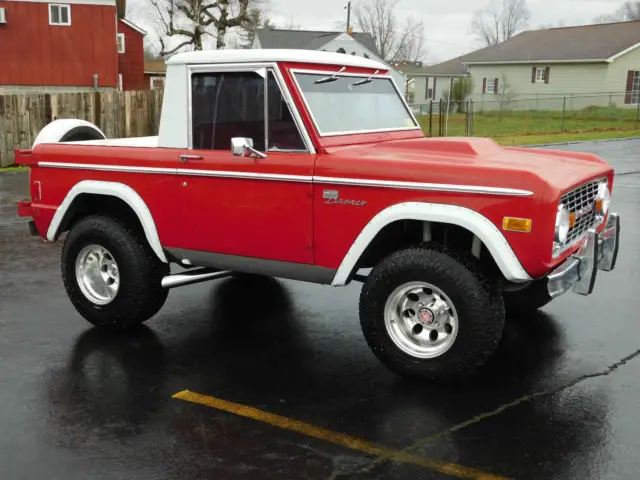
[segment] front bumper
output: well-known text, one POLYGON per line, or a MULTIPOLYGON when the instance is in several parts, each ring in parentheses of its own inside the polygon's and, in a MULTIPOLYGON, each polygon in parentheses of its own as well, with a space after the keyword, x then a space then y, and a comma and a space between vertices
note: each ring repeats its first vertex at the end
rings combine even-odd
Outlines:
POLYGON ((620 220, 618 214, 612 213, 608 215, 605 227, 599 234, 595 229, 589 230, 579 250, 550 273, 547 277, 547 287, 549 295, 553 298, 563 294, 572 289, 574 293, 585 295, 592 294, 598 270, 609 271, 614 270, 617 260, 619 244, 620 220))

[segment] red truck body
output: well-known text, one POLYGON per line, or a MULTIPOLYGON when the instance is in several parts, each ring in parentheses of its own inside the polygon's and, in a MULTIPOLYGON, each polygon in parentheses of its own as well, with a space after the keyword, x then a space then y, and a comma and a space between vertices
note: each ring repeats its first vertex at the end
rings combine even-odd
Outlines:
MULTIPOLYGON (((476 258, 481 248, 492 259, 507 286, 528 285, 539 280, 555 282, 551 296, 587 280, 586 293, 591 293, 593 282, 585 272, 605 262, 588 256, 603 244, 610 261, 600 269, 612 270, 617 252, 618 217, 609 215, 603 204, 613 187, 614 170, 596 155, 547 149, 502 147, 488 138, 426 138, 414 116, 407 113, 406 128, 322 134, 309 102, 294 75, 302 70, 342 78, 385 78, 385 68, 316 52, 308 62, 287 60, 287 53, 264 52, 250 55, 273 55, 273 68, 281 77, 283 93, 311 147, 309 151, 279 151, 255 152, 199 148, 191 147, 191 138, 183 144, 170 143, 170 127, 160 131, 161 145, 150 142, 107 141, 96 136, 80 141, 40 141, 29 151, 16 152, 17 163, 30 165, 30 200, 19 205, 19 215, 32 217, 36 233, 52 241, 74 224, 67 214, 77 194, 114 195, 127 200, 139 218, 147 240, 160 260, 212 268, 236 269, 253 261, 262 268, 250 271, 341 286, 352 281, 360 260, 383 231, 398 221, 424 222, 417 240, 432 240, 433 231, 425 226, 454 225, 472 233, 476 258), (553 253, 561 216, 559 204, 568 203, 569 232, 581 228, 566 248, 553 253), (515 220, 525 227, 511 228, 508 222, 515 220), (305 267, 313 268, 313 274, 303 273, 305 267)), ((182 128, 175 90, 163 105, 163 122, 169 126, 168 116, 175 115, 175 130, 182 128)), ((388 244, 406 230, 400 229, 384 238, 388 244)), ((167 89, 178 88, 178 81, 168 75, 167 89)), ((436 318, 439 311, 433 310, 419 318, 436 318)), ((438 241, 453 245, 444 232, 438 241)), ((394 250, 381 246, 381 258, 394 250)), ((186 53, 185 62, 198 57, 186 53)))

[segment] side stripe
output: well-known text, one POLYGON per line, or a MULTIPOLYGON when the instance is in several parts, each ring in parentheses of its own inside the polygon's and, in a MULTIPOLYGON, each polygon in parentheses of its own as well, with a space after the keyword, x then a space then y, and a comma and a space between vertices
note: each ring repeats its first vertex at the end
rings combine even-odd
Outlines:
POLYGON ((228 178, 322 184, 356 186, 379 188, 388 188, 409 190, 480 194, 524 197, 533 195, 533 191, 509 188, 475 185, 430 183, 351 178, 291 175, 234 171, 148 167, 119 165, 89 164, 57 162, 44 162, 38 162, 38 167, 47 168, 80 169, 99 171, 108 171, 130 173, 182 175, 187 176, 203 176, 219 178, 228 178))

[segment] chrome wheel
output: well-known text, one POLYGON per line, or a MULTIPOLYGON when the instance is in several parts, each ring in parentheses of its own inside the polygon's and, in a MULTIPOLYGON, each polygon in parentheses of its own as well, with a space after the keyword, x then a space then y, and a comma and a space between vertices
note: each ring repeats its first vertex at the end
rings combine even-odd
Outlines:
POLYGON ((75 267, 76 279, 81 290, 85 297, 93 303, 97 305, 105 305, 111 302, 117 295, 120 283, 119 271, 118 266, 114 258, 108 250, 101 246, 93 244, 84 247, 77 256, 75 267))
POLYGON ((386 329, 395 345, 405 353, 417 358, 425 359, 438 357, 450 349, 454 342, 458 332, 459 325, 457 313, 453 304, 446 294, 433 285, 425 282, 409 282, 400 286, 393 291, 386 302, 384 313, 384 318, 386 329))

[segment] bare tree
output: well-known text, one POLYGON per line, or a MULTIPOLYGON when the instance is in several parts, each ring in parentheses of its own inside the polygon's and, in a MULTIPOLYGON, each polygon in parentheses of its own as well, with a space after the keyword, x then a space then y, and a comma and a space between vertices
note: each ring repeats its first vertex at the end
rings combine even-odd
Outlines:
POLYGON ((603 15, 595 18, 596 23, 610 23, 640 20, 640 1, 627 1, 621 5, 615 13, 611 15, 603 15))
POLYGON ((527 26, 530 16, 529 8, 526 0, 490 0, 490 3, 484 8, 476 10, 472 22, 472 30, 486 46, 498 44, 508 40, 527 26))
POLYGON ((237 37, 235 46, 239 48, 252 48, 258 29, 275 29, 276 27, 270 19, 266 17, 265 9, 258 7, 254 7, 248 10, 246 19, 240 26, 237 37))
POLYGON ((354 11, 354 24, 358 30, 370 33, 381 56, 384 60, 393 63, 404 61, 414 61, 421 60, 426 54, 424 42, 424 26, 422 21, 410 16, 402 23, 398 21, 395 13, 399 0, 364 0, 357 5, 354 11))
POLYGON ((247 19, 249 0, 149 0, 156 14, 159 26, 158 36, 161 47, 160 55, 164 56, 172 54, 185 47, 191 46, 195 50, 203 50, 203 39, 207 36, 216 37, 216 48, 221 49, 225 47, 225 37, 228 30, 235 27, 240 27, 247 19), (167 48, 165 42, 167 37, 175 36, 185 39, 173 48, 167 48))

